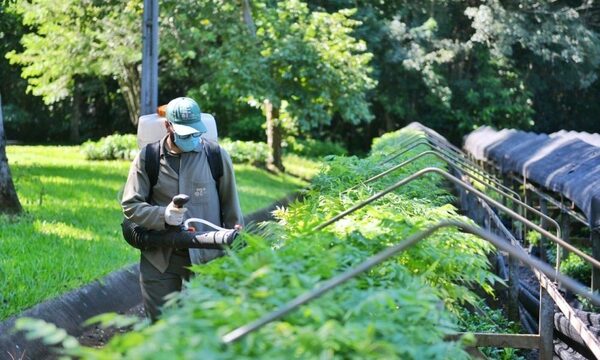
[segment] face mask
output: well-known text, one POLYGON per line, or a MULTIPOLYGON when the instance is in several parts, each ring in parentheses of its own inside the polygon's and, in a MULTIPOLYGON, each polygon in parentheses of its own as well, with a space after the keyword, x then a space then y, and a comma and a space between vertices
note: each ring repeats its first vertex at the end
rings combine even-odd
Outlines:
POLYGON ((189 152, 193 150, 199 145, 200 141, 200 135, 198 132, 198 136, 193 136, 197 134, 194 134, 181 137, 175 133, 174 136, 174 141, 177 147, 183 152, 189 152))

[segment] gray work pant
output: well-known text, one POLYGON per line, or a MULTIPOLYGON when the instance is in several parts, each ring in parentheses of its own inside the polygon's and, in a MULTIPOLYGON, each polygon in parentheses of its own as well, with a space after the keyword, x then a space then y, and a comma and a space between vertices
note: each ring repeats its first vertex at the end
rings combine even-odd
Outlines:
POLYGON ((181 291, 183 280, 188 281, 192 273, 188 268, 191 264, 190 258, 186 251, 177 250, 172 253, 168 267, 163 274, 155 267, 142 255, 140 262, 140 281, 141 289, 146 315, 154 322, 157 320, 161 312, 160 308, 165 302, 164 297, 171 293, 181 291))

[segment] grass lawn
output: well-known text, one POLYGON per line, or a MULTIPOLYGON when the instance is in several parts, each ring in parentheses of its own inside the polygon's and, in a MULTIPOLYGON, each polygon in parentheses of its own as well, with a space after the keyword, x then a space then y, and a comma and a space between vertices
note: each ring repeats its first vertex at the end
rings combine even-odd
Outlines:
MULTIPOLYGON (((26 214, 18 218, 0 217, 0 320, 43 301, 92 281, 138 259, 139 252, 127 244, 122 238, 120 230, 121 214, 118 193, 125 181, 129 166, 129 161, 86 161, 79 152, 79 147, 35 146, 8 146, 7 151, 13 179, 26 214)), ((274 175, 248 165, 235 165, 236 176, 243 212, 247 214, 263 207, 287 194, 307 185, 306 181, 287 175, 274 175)), ((308 174, 314 174, 315 162, 302 163, 302 159, 293 158, 289 161, 292 168, 306 167, 308 174)))

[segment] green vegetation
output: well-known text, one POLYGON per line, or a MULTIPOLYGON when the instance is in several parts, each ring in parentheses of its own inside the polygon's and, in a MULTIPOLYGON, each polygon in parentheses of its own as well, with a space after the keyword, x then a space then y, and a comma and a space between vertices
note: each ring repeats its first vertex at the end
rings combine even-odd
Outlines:
POLYGON ((115 134, 102 138, 96 142, 92 141, 88 141, 81 145, 81 149, 87 160, 116 160, 120 159, 127 160, 132 160, 137 153, 138 148, 137 143, 136 136, 132 134, 123 135, 115 134))
MULTIPOLYGON (((465 309, 462 310, 459 317, 461 326, 465 331, 485 333, 521 333, 520 326, 509 321, 504 313, 499 309, 492 309, 483 302, 479 302, 478 306, 481 311, 471 312, 465 309)), ((525 360, 525 357, 521 356, 518 350, 511 348, 483 348, 482 351, 487 357, 492 359, 513 360, 525 360)))
POLYGON ((311 158, 317 158, 330 155, 342 156, 349 154, 342 144, 329 141, 323 141, 312 139, 297 139, 292 137, 288 141, 288 146, 286 150, 291 153, 311 158))
MULTIPOLYGON (((21 218, 0 217, 0 314, 1 320, 37 303, 87 283, 138 259, 138 252, 123 241, 120 228, 121 212, 117 195, 124 183, 129 167, 129 161, 86 161, 77 147, 48 147, 8 146, 8 155, 20 200, 27 212, 21 218)), ((242 208, 246 214, 259 209, 291 192, 306 186, 306 182, 286 175, 274 175, 247 165, 235 166, 242 208)))
POLYGON ((268 148, 267 144, 263 142, 243 141, 238 140, 234 141, 230 139, 223 139, 220 143, 229 153, 233 162, 236 163, 244 163, 264 167, 266 166, 266 160, 268 156, 268 148))
MULTIPOLYGON (((242 2, 166 0, 161 2, 160 51, 160 105, 176 96, 191 95, 197 99, 205 111, 216 115, 221 135, 239 140, 265 141, 265 99, 273 105, 282 130, 308 138, 342 141, 351 152, 367 150, 373 137, 417 120, 456 142, 474 127, 485 124, 501 127, 532 128, 536 131, 551 132, 562 128, 600 132, 599 111, 600 21, 595 2, 498 0, 476 2, 454 1, 413 2, 395 1, 249 0, 247 9, 242 2)), ((142 0, 95 2, 80 0, 7 1, 0 8, 0 72, 3 76, 0 91, 4 97, 7 136, 11 139, 32 142, 96 139, 117 132, 135 131, 141 48, 140 23, 142 0)))
MULTIPOLYGON (((90 359, 113 358, 129 359, 192 358, 340 358, 467 359, 461 343, 444 341, 445 335, 459 330, 458 316, 466 303, 477 307, 480 299, 471 289, 478 286, 489 293, 496 278, 490 271, 486 253, 492 249, 486 242, 453 229, 442 230, 396 257, 376 267, 296 311, 229 346, 221 345, 220 336, 269 312, 335 275, 360 263, 372 255, 441 219, 462 218, 449 203, 454 198, 444 190, 440 177, 426 177, 352 214, 321 231, 312 231, 313 227, 420 167, 443 164, 423 160, 373 184, 342 193, 347 188, 392 165, 376 165, 404 133, 396 133, 375 144, 370 158, 342 157, 331 158, 316 178, 305 199, 277 212, 279 222, 265 225, 261 235, 244 234, 247 247, 233 249, 229 256, 194 269, 198 274, 186 290, 171 301, 162 320, 152 326, 137 323, 135 331, 115 337, 102 350, 78 347, 64 335, 51 343, 64 343, 70 353, 90 359)), ((109 315, 98 318, 105 324, 125 322, 122 316, 109 315)), ((41 324, 23 321, 21 328, 40 329, 41 324)))

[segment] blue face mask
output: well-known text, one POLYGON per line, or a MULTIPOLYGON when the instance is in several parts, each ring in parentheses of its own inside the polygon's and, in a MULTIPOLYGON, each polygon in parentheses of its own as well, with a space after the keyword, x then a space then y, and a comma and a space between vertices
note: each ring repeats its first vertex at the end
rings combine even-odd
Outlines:
POLYGON ((174 136, 174 141, 177 147, 183 152, 189 152, 195 149, 199 145, 201 133, 197 133, 189 135, 180 136, 175 133, 174 136))

